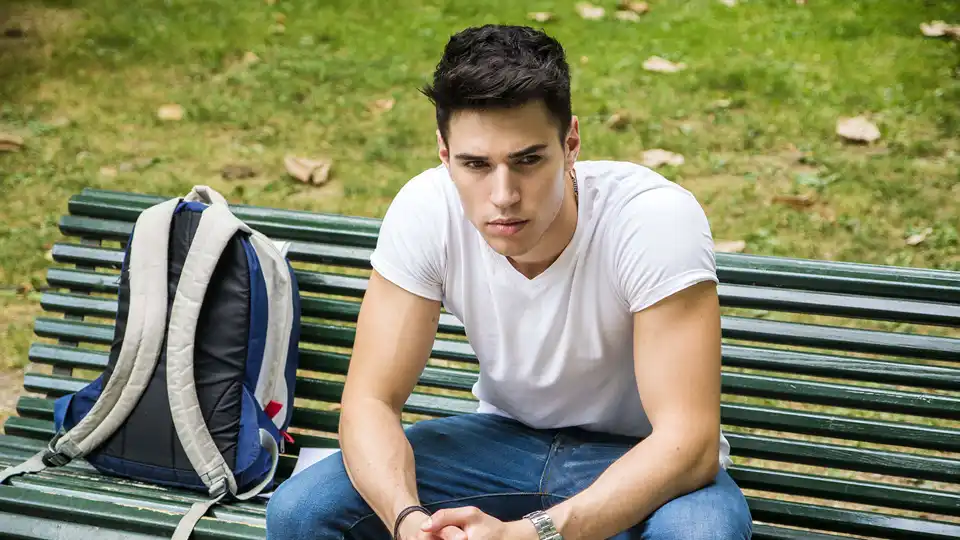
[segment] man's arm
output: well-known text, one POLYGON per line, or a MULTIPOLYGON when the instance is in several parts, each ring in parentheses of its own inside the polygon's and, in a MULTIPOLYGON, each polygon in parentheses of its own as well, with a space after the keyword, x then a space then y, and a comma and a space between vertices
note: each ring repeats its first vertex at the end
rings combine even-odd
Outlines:
POLYGON ((703 487, 714 479, 719 467, 721 338, 719 305, 715 282, 702 282, 669 297, 634 315, 634 350, 636 375, 644 409, 653 427, 652 433, 612 465, 586 490, 548 511, 565 540, 600 539, 611 537, 643 521, 656 509, 673 498, 703 487))
MULTIPOLYGON (((428 360, 438 325, 440 309, 440 302, 419 297, 391 283, 374 271, 363 300, 358 320, 355 343, 343 394, 340 422, 340 444, 347 474, 360 494, 390 530, 401 509, 418 504, 413 453, 401 425, 401 412, 428 360)), ((403 522, 414 527, 427 516, 415 514, 403 522)))

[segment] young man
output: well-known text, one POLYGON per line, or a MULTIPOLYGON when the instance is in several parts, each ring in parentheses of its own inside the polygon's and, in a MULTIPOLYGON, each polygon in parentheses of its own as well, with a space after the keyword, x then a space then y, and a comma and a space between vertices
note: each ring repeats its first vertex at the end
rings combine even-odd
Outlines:
POLYGON ((612 537, 659 540, 740 539, 751 536, 751 517, 742 493, 725 471, 730 450, 720 431, 720 320, 712 239, 706 217, 693 195, 644 167, 624 162, 577 162, 581 144, 578 120, 571 113, 569 73, 559 42, 527 27, 487 26, 466 30, 450 38, 427 93, 436 106, 441 165, 415 177, 400 190, 385 216, 372 262, 374 271, 361 307, 354 350, 342 402, 340 437, 342 450, 282 484, 267 506, 267 539, 390 538, 396 526, 400 539, 599 539, 612 537), (480 375, 474 391, 480 402, 477 413, 421 422, 403 431, 399 415, 430 355, 442 304, 462 322, 479 361, 480 375))

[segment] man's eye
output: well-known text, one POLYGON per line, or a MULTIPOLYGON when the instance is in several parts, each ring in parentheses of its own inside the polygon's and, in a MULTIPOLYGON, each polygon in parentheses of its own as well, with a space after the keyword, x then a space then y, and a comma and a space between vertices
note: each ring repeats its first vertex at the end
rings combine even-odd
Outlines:
POLYGON ((539 155, 529 155, 521 158, 518 162, 522 165, 532 165, 537 163, 541 161, 542 157, 539 155))
POLYGON ((474 169, 481 169, 485 167, 486 163, 482 161, 466 161, 468 162, 464 162, 464 164, 467 168, 474 169))

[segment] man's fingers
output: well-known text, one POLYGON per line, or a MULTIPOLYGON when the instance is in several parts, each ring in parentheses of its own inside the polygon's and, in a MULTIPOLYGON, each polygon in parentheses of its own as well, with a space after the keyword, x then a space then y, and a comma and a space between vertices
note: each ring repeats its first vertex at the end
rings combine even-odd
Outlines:
POLYGON ((436 512, 426 521, 422 525, 422 530, 430 532, 437 532, 446 527, 453 526, 463 529, 464 525, 479 515, 480 511, 474 507, 463 507, 461 508, 443 509, 436 512))
POLYGON ((467 540, 467 536, 465 532, 459 528, 454 526, 447 526, 440 531, 437 535, 440 538, 444 540, 467 540))

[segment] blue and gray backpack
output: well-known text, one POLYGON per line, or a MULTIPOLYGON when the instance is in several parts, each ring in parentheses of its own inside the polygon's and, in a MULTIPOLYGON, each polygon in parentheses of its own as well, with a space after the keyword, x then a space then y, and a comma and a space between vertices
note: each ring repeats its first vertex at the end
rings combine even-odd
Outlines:
POLYGON ((225 497, 246 500, 271 487, 292 414, 298 354, 300 308, 297 284, 283 244, 276 244, 235 217, 222 196, 206 186, 196 186, 187 197, 168 200, 141 212, 127 246, 119 280, 118 317, 108 365, 100 377, 79 391, 58 399, 55 405, 56 436, 48 448, 21 465, 0 473, 0 482, 13 475, 59 466, 81 456, 103 473, 159 484, 207 491, 211 499, 195 504, 181 521, 172 538, 186 539, 202 516, 225 497))

